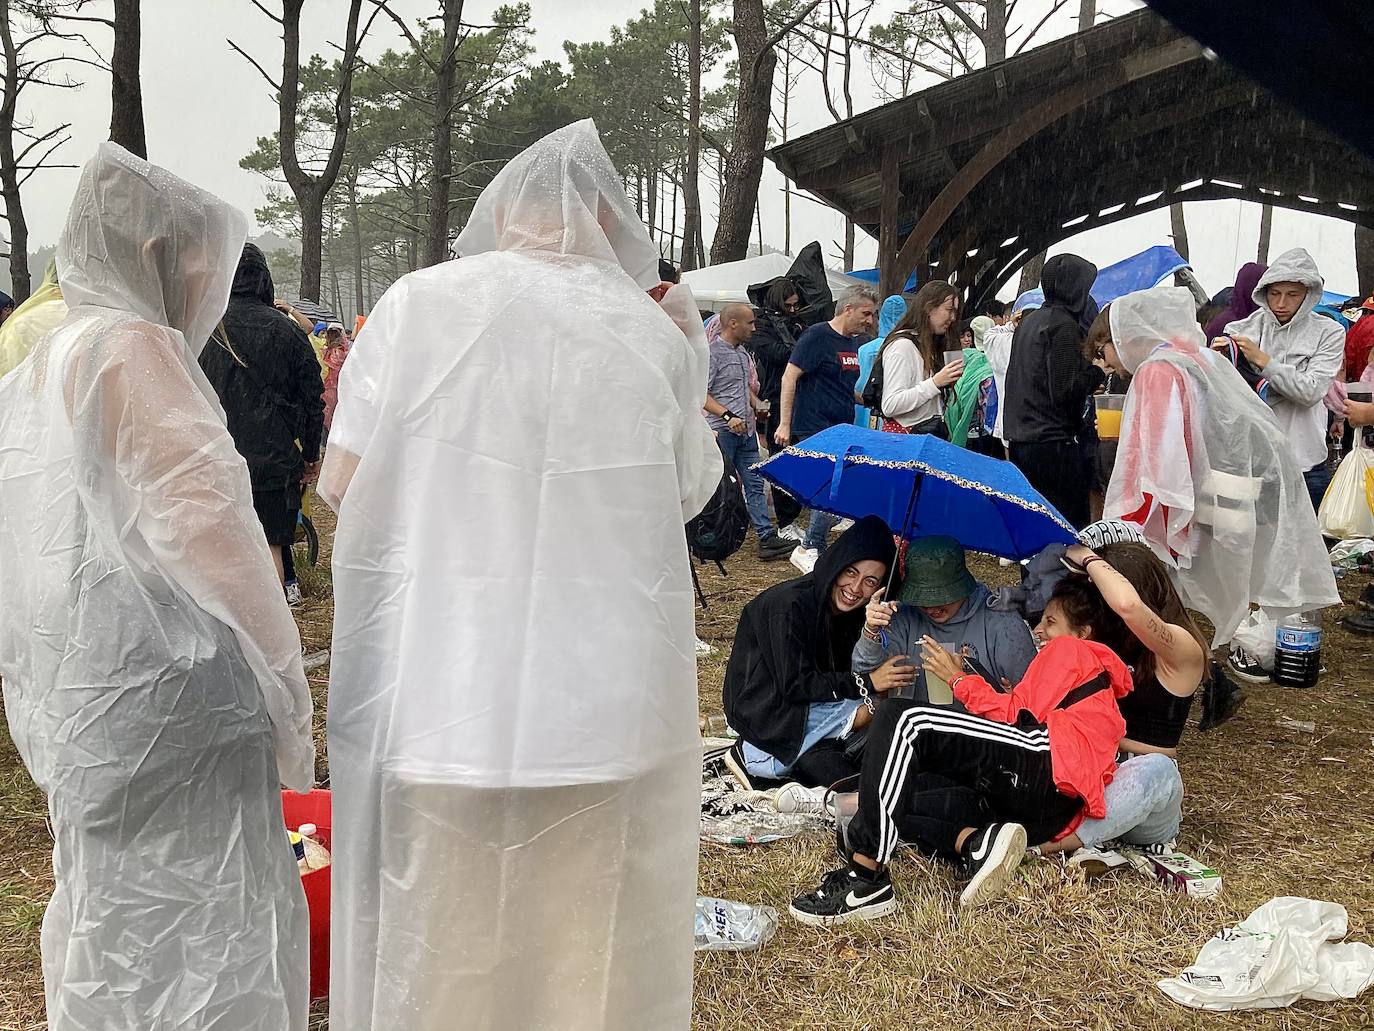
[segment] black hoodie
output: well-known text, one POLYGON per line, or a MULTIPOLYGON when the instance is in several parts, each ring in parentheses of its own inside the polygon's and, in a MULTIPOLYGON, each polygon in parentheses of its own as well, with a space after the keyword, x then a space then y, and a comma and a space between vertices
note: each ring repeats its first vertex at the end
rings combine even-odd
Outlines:
POLYGON ((323 431, 323 383, 320 366, 308 338, 292 320, 273 307, 274 293, 270 270, 260 249, 249 242, 244 249, 233 280, 228 308, 221 323, 201 352, 200 364, 220 399, 235 446, 247 463, 254 493, 282 490, 301 481, 305 463, 318 461, 323 431))
POLYGON ((859 697, 859 683, 873 691, 868 675, 851 673, 851 652, 862 630, 865 616, 863 606, 845 615, 832 612, 830 598, 835 579, 851 564, 870 558, 890 565, 896 552, 892 532, 880 518, 870 516, 857 522, 820 556, 812 573, 771 587, 744 606, 722 687, 724 710, 730 724, 747 742, 788 765, 798 757, 809 704, 859 697))
POLYGON ((1077 255, 1067 254, 1052 256, 1044 266, 1041 279, 1045 305, 1025 315, 1015 333, 1006 379, 1006 409, 1004 425, 1006 439, 1014 443, 1071 442, 1081 433, 1088 398, 1105 382, 1104 373, 1083 355, 1085 332, 1081 322, 1091 300, 1089 292, 1097 276, 1096 266, 1077 255))
POLYGON ((748 286, 747 295, 757 311, 755 331, 745 346, 754 358, 760 381, 759 397, 772 403, 773 420, 780 414, 780 388, 782 376, 798 337, 805 328, 833 317, 834 305, 819 243, 813 241, 799 252, 786 277, 796 286, 802 305, 801 311, 790 314, 768 308, 765 303, 766 295, 774 280, 748 286))

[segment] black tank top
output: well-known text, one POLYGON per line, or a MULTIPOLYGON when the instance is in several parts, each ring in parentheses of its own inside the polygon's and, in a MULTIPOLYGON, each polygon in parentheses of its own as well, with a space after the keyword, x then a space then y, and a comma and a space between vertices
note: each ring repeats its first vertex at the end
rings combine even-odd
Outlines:
POLYGON ((1177 746, 1187 721, 1195 694, 1184 698, 1171 693, 1154 677, 1145 683, 1136 685, 1132 691, 1119 701, 1119 707, 1126 724, 1126 737, 1144 744, 1162 748, 1173 748, 1177 746))

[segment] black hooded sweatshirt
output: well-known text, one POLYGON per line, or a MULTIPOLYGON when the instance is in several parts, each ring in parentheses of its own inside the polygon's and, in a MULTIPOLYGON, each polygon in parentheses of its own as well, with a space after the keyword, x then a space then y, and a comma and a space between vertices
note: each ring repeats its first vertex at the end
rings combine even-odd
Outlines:
POLYGON ((866 618, 863 607, 846 614, 833 613, 830 598, 835 579, 852 563, 870 558, 890 565, 895 549, 892 531, 876 516, 858 521, 819 557, 813 573, 772 586, 746 605, 741 615, 723 686, 723 706, 730 725, 746 741, 787 764, 796 760, 803 740, 806 715, 809 704, 858 697, 861 682, 872 693, 872 683, 867 674, 851 673, 851 655, 866 618))
POLYGON ((200 364, 220 399, 235 446, 247 463, 254 493, 281 490, 302 480, 305 463, 318 461, 323 431, 323 383, 320 366, 307 336, 290 318, 273 308, 274 288, 266 259, 257 246, 247 243, 234 276, 227 312, 201 353, 200 364))
POLYGON ((755 331, 745 346, 754 358, 760 381, 760 397, 771 402, 774 420, 780 413, 780 390, 782 377, 798 337, 808 326, 833 318, 834 304, 819 244, 813 241, 800 251, 786 276, 797 288, 802 307, 797 313, 790 314, 768 308, 765 303, 766 295, 774 280, 749 286, 746 293, 757 312, 755 331))
POLYGON ((1089 293, 1097 274, 1096 266, 1080 257, 1063 253, 1047 260, 1041 278, 1045 305, 1025 315, 1015 333, 1006 379, 1005 436, 1012 443, 1043 443, 1072 441, 1081 433, 1088 399, 1105 381, 1105 374, 1084 356, 1083 345, 1086 335, 1081 323, 1091 299, 1089 293))

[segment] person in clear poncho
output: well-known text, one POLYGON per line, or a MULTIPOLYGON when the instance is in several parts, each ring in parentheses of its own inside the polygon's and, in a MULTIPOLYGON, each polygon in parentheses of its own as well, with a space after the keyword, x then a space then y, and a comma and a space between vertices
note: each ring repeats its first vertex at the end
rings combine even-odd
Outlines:
POLYGON ((408 274, 380 298, 345 365, 319 493, 339 513, 333 560, 335 614, 328 724, 334 832, 330 1027, 335 1031, 685 1029, 690 1021, 700 775, 692 585, 682 524, 703 508, 722 476, 721 456, 699 411, 706 395, 707 343, 688 286, 675 286, 656 304, 658 256, 589 120, 558 130, 510 161, 483 193, 457 243, 460 259, 408 274))
POLYGON ((66 318, 67 306, 63 300, 57 276, 55 260, 49 262, 40 286, 0 324, 0 377, 19 365, 38 341, 66 318))
POLYGON ((1173 569, 1186 604, 1207 616, 1216 628, 1213 647, 1229 640, 1254 602, 1273 620, 1341 601, 1302 478, 1283 433, 1271 411, 1230 364, 1208 349, 1196 321, 1194 299, 1186 289, 1161 286, 1120 297, 1110 305, 1111 341, 1104 354, 1116 371, 1133 376, 1124 408, 1117 459, 1105 499, 1104 517, 1139 525, 1152 549, 1173 569))
POLYGON ((303 791, 312 784, 311 705, 300 661, 299 640, 253 510, 248 476, 195 356, 223 311, 248 224, 239 211, 107 142, 83 168, 58 249, 61 289, 72 311, 0 385, 0 669, 10 730, 25 764, 47 797, 55 840, 55 890, 44 917, 41 940, 49 1030, 63 1031, 304 1031, 307 1013, 307 912, 282 817, 281 783, 303 791))

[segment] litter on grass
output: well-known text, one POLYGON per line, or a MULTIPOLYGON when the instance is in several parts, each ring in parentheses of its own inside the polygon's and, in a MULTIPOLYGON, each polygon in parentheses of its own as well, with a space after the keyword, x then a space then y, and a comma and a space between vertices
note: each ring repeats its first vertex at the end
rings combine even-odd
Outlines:
POLYGON ((714 898, 699 896, 696 901, 695 922, 695 951, 755 951, 771 940, 777 929, 779 920, 777 909, 767 906, 761 907, 714 898))

